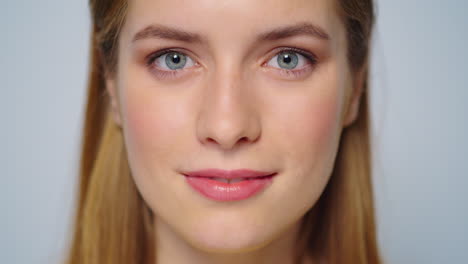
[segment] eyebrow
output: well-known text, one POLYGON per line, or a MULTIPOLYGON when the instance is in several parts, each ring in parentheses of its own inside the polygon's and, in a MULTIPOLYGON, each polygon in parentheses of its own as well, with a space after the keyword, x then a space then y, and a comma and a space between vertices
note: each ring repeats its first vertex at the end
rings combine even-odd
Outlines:
POLYGON ((185 42, 202 42, 202 38, 197 34, 170 27, 159 25, 150 25, 135 34, 133 41, 134 42, 138 40, 150 38, 155 38, 175 40, 185 42))
POLYGON ((277 40, 295 36, 300 35, 308 35, 320 39, 325 40, 329 40, 330 38, 328 34, 324 30, 317 26, 307 22, 301 23, 289 26, 281 27, 262 34, 261 33, 258 39, 263 41, 268 40, 277 40))
MULTIPOLYGON (((317 26, 307 22, 277 28, 261 34, 258 36, 257 41, 269 41, 278 40, 300 35, 308 35, 323 40, 329 40, 330 38, 328 34, 324 30, 317 26)), ((155 38, 166 39, 192 43, 200 43, 204 40, 199 34, 188 32, 180 29, 159 25, 150 25, 135 34, 132 41, 135 42, 142 39, 155 38)))

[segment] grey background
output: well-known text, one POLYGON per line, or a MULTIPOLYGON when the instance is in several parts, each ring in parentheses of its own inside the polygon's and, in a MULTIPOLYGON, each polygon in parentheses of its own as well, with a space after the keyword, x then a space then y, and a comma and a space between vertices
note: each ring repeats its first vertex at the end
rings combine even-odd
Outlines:
MULTIPOLYGON (((464 193, 468 186, 468 105, 468 53, 467 18, 468 2, 452 0, 441 1, 429 0, 379 0, 378 5, 378 20, 374 42, 372 80, 373 142, 375 165, 374 173, 377 202, 379 240, 386 263, 468 263, 468 196, 464 193)), ((0 10, 1 43, 0 58, 1 95, 0 100, 0 160, 2 169, 0 175, 0 263, 58 263, 68 240, 76 179, 79 139, 84 101, 88 57, 89 21, 86 1, 45 0, 41 1, 25 0, 3 1, 0 10)))

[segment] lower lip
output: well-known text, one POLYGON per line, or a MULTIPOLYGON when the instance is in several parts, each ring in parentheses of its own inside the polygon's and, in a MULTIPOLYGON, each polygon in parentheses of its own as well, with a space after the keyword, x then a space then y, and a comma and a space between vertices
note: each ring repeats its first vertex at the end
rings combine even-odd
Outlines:
POLYGON ((244 180, 239 182, 233 183, 226 183, 214 180, 204 177, 190 177, 186 176, 186 180, 190 186, 204 196, 210 199, 218 201, 232 201, 248 199, 258 193, 265 189, 272 181, 275 175, 265 177, 252 179, 250 180, 244 180))

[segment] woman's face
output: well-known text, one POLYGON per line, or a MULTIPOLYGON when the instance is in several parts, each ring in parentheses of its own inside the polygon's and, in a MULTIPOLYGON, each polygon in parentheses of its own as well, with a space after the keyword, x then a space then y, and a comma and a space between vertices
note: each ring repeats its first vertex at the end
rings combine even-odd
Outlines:
POLYGON ((354 119, 357 96, 352 96, 353 84, 347 61, 345 33, 332 0, 196 0, 129 0, 129 9, 119 39, 118 64, 115 75, 106 81, 111 95, 115 120, 122 126, 132 175, 142 196, 154 213, 158 232, 189 243, 193 247, 209 251, 235 252, 259 247, 282 237, 297 226, 301 218, 315 203, 321 194, 330 176, 336 155, 341 129, 354 119), (218 179, 187 177, 188 172, 214 168, 228 171, 244 169, 275 173, 269 180, 253 179, 251 183, 239 178, 231 183, 223 183, 218 179), (194 187, 193 180, 201 184, 194 187))

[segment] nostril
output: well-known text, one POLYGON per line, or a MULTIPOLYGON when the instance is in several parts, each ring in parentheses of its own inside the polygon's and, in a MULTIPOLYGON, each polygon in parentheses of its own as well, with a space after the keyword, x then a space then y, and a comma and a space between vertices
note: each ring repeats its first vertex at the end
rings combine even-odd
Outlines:
POLYGON ((244 137, 246 136, 243 137, 238 140, 238 141, 242 142, 243 141, 249 141, 248 137, 244 137))
POLYGON ((206 141, 209 143, 213 143, 218 144, 218 143, 215 139, 211 138, 207 138, 206 141))
POLYGON ((222 143, 224 142, 221 140, 216 140, 215 138, 211 137, 206 138, 205 141, 207 143, 213 143, 213 144, 226 146, 228 145, 230 146, 228 148, 234 147, 236 145, 244 145, 242 144, 247 143, 250 141, 249 137, 245 136, 244 136, 240 138, 239 139, 230 141, 232 144, 230 144, 230 145, 226 142, 222 143))

